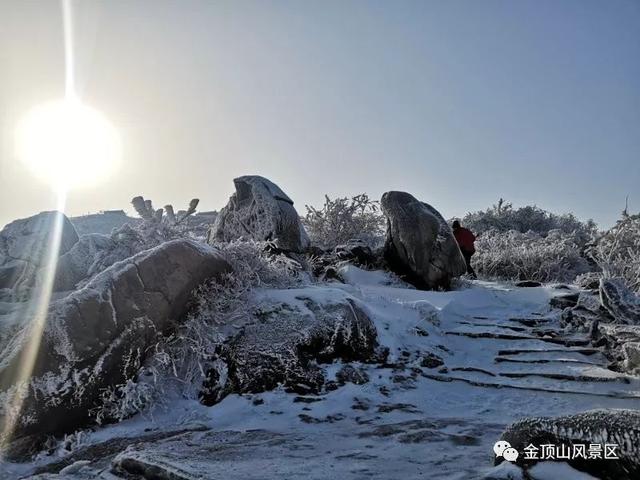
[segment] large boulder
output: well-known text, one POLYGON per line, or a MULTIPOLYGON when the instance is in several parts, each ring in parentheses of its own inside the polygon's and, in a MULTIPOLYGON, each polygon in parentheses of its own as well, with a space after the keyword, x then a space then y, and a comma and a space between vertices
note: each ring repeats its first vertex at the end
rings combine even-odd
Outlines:
MULTIPOLYGON (((586 472, 604 480, 640 479, 640 410, 594 410, 572 415, 553 418, 529 418, 518 421, 508 427, 501 437, 520 453, 516 462, 526 468, 538 461, 525 456, 525 447, 532 445, 540 450, 541 445, 553 444, 557 452, 561 447, 566 451, 572 452, 575 445, 586 445, 587 459, 571 455, 567 462, 576 469, 586 472), (605 444, 614 444, 618 446, 615 451, 619 459, 604 459, 605 444), (600 459, 587 458, 590 444, 600 445, 601 451, 600 459)), ((502 457, 497 457, 496 463, 503 461, 502 457)))
MULTIPOLYGON (((171 329, 184 315, 193 289, 206 280, 230 272, 231 268, 215 248, 188 240, 174 240, 115 264, 94 277, 85 287, 50 305, 44 325, 33 318, 0 352, 0 418, 2 431, 13 430, 11 439, 60 434, 70 432, 92 420, 91 410, 99 406, 102 393, 134 378, 150 347, 156 343, 159 336, 171 329)), ((36 448, 37 442, 29 440, 27 444, 36 448)))
POLYGON ((128 217, 123 210, 109 210, 94 214, 90 214, 69 218, 79 235, 92 234, 97 234, 109 235, 115 229, 120 229, 124 224, 136 225, 142 222, 141 218, 128 217))
MULTIPOLYGON (((602 306, 598 293, 588 290, 584 290, 577 293, 577 302, 573 303, 566 301, 561 317, 561 325, 582 332, 591 332, 598 323, 603 322, 613 322, 614 320, 606 309, 602 306)), ((569 298, 567 294, 562 296, 554 297, 551 301, 551 306, 556 306, 563 307, 563 302, 569 298)))
POLYGON ((282 384, 286 389, 300 393, 319 393, 326 384, 323 371, 316 363, 330 363, 335 360, 373 362, 379 361, 385 354, 378 346, 376 328, 363 307, 356 299, 337 289, 327 289, 323 292, 327 301, 314 300, 306 290, 290 291, 296 298, 291 302, 279 302, 268 299, 255 309, 253 321, 245 325, 239 333, 229 338, 218 353, 217 358, 209 372, 201 396, 204 403, 213 405, 230 393, 256 393, 271 390, 282 384))
POLYGON ((57 252, 52 253, 54 258, 65 253, 71 249, 78 240, 78 236, 73 226, 67 217, 60 211, 43 212, 29 218, 16 220, 6 226, 0 233, 0 289, 10 289, 15 296, 19 298, 37 283, 39 273, 51 256, 50 248, 57 248, 57 252))
POLYGON ((600 282, 600 296, 601 302, 604 307, 615 320, 616 323, 632 325, 640 325, 640 298, 627 287, 624 280, 620 278, 614 278, 610 279, 602 279, 600 282))
POLYGON ((593 332, 594 342, 597 346, 604 347, 606 356, 612 361, 610 368, 620 371, 636 374, 640 373, 640 325, 630 325, 610 323, 596 323, 593 332))
POLYGON ((280 250, 299 253, 307 249, 310 242, 297 213, 293 206, 294 202, 276 185, 262 176, 242 176, 234 180, 236 191, 230 198, 228 204, 220 211, 209 233, 209 242, 226 242, 244 238, 260 241, 273 241, 280 250))
POLYGON ((436 209, 405 192, 392 191, 384 194, 381 200, 382 210, 387 219, 387 229, 384 256, 391 270, 419 288, 433 289, 440 288, 449 288, 452 278, 464 274, 466 270, 466 264, 451 229, 440 213, 436 209))
POLYGON ((137 230, 126 224, 108 235, 98 233, 82 235, 72 248, 59 257, 53 284, 53 292, 59 292, 68 291, 82 287, 93 277, 115 263, 121 261, 149 248, 146 244, 144 236, 137 230))

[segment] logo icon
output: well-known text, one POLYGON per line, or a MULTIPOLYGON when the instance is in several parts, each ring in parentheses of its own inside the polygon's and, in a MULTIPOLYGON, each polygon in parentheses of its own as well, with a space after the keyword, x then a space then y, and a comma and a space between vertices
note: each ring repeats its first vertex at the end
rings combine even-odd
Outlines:
POLYGON ((506 460, 510 462, 515 462, 519 455, 518 451, 514 448, 513 449, 508 441, 500 440, 494 444, 493 448, 494 452, 497 457, 502 457, 506 460))

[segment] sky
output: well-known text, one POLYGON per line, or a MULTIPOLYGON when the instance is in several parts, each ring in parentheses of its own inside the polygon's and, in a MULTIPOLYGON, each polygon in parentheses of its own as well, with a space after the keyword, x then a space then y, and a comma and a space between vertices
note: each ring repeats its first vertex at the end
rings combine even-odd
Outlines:
MULTIPOLYGON (((294 201, 301 215, 305 204, 318 205, 328 196, 350 196, 365 192, 377 199, 387 190, 404 190, 436 207, 447 218, 486 208, 502 197, 516 205, 534 204, 556 212, 572 212, 582 219, 593 218, 603 228, 615 223, 628 195, 630 211, 640 211, 640 4, 637 0, 329 1, 174 1, 73 1, 76 85, 83 102, 103 112, 121 135, 122 157, 118 169, 95 186, 69 191, 66 210, 71 216, 110 209, 132 210, 129 200, 138 194, 181 210, 193 196, 201 199, 200 210, 221 209, 233 191, 233 177, 258 173, 276 182, 294 201)), ((33 106, 64 96, 64 56, 61 7, 58 1, 0 0, 0 224, 55 208, 56 200, 47 184, 34 177, 15 153, 15 128, 21 117, 33 106)))

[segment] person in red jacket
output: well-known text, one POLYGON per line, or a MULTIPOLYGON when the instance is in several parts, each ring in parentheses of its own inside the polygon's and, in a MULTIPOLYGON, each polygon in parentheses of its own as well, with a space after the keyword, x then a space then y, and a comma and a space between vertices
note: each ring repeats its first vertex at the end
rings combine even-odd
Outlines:
POLYGON ((475 251, 475 246, 474 244, 476 237, 471 231, 461 226, 459 221, 455 220, 452 225, 453 232, 456 240, 463 255, 467 266, 467 272, 472 278, 476 278, 476 274, 471 265, 471 258, 475 251))

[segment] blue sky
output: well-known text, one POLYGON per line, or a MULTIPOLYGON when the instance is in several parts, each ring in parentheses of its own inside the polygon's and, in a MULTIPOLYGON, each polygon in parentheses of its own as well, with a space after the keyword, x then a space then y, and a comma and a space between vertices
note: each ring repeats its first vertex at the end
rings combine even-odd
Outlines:
MULTIPOLYGON (((440 209, 447 218, 487 207, 502 197, 516 205, 536 204, 546 209, 594 218, 603 228, 615 222, 628 194, 631 210, 640 211, 640 4, 634 0, 439 1, 182 1, 76 2, 77 83, 86 102, 104 112, 122 133, 124 159, 119 171, 96 188, 71 192, 68 209, 71 214, 126 207, 132 196, 142 194, 160 204, 185 205, 192 196, 201 197, 201 209, 221 209, 233 189, 232 177, 257 173, 273 179, 293 198, 301 214, 305 203, 320 204, 324 194, 344 196, 365 192, 377 198, 386 190, 405 190, 440 209)), ((0 6, 0 223, 53 207, 51 194, 14 159, 12 132, 21 114, 33 105, 64 94, 61 21, 57 2, 3 2, 0 6)))

